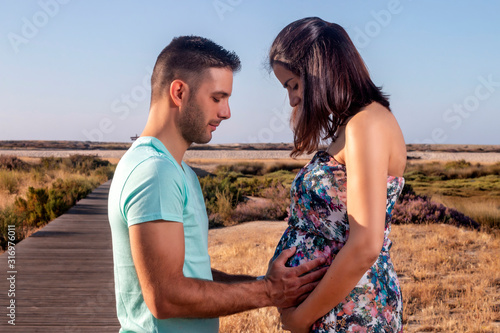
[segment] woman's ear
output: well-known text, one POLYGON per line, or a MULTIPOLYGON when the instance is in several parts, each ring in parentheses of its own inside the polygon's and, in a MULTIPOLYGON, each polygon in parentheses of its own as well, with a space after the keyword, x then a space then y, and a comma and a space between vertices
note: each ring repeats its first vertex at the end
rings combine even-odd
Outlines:
POLYGON ((183 81, 178 79, 171 82, 169 94, 172 101, 177 107, 180 107, 182 103, 187 97, 188 87, 186 83, 183 81))

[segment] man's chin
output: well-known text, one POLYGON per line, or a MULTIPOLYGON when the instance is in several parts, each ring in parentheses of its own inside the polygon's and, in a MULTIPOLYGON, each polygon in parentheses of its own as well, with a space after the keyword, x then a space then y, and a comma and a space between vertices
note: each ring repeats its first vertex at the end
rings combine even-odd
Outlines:
POLYGON ((194 142, 197 144, 206 144, 210 142, 212 138, 212 134, 210 133, 209 137, 203 138, 201 138, 194 142))

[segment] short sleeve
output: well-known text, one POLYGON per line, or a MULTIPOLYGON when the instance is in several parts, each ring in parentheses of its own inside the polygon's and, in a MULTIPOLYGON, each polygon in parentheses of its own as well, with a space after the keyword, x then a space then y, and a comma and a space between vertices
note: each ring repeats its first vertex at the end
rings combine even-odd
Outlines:
POLYGON ((150 221, 161 220, 177 222, 183 222, 183 213, 187 198, 186 180, 179 167, 175 165, 169 160, 165 158, 155 156, 147 159, 138 165, 130 174, 124 186, 120 202, 122 213, 129 227, 132 225, 150 221))

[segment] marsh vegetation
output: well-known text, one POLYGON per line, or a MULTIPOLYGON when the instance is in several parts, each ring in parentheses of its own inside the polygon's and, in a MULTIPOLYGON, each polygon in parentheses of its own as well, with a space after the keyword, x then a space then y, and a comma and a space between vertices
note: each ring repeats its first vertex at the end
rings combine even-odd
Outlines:
POLYGON ((53 219, 65 212, 81 199, 91 192, 95 188, 112 177, 114 168, 109 162, 92 156, 74 155, 68 158, 56 158, 22 159, 12 156, 0 156, 0 247, 5 248, 9 225, 15 225, 16 235, 16 241, 20 241, 53 219))

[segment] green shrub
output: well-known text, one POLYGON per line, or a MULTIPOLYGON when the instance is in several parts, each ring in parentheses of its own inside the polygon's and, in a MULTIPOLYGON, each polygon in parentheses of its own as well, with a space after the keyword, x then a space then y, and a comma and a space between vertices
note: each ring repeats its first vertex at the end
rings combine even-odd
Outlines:
POLYGON ((471 163, 462 159, 462 160, 457 161, 453 161, 445 163, 444 167, 446 170, 455 169, 463 169, 471 167, 472 165, 471 163))
POLYGON ((231 172, 240 173, 246 175, 262 175, 264 171, 264 163, 257 163, 242 162, 229 165, 223 164, 225 165, 218 165, 215 170, 216 173, 222 174, 226 174, 231 172))
POLYGON ((233 194, 226 188, 220 192, 217 188, 215 195, 216 196, 215 207, 212 208, 209 214, 209 227, 218 227, 231 225, 233 222, 232 217, 235 206, 233 202, 233 194))
POLYGON ((232 210, 242 199, 240 189, 235 185, 236 173, 230 173, 226 175, 220 173, 214 176, 207 176, 200 179, 200 182, 205 200, 207 214, 212 224, 217 225, 230 223, 230 217, 232 210))
POLYGON ((40 163, 39 168, 43 169, 44 170, 56 170, 60 169, 62 161, 62 158, 50 157, 42 157, 40 163))
POLYGON ((95 171, 94 175, 98 178, 100 183, 102 183, 112 178, 114 174, 115 168, 117 166, 109 164, 111 165, 109 165, 100 167, 97 169, 95 171))
POLYGON ((233 212, 231 219, 236 222, 242 222, 258 220, 282 220, 286 218, 290 202, 290 190, 281 184, 277 184, 276 186, 267 188, 262 191, 264 198, 253 199, 239 204, 233 212))
POLYGON ((45 208, 51 220, 65 213, 72 206, 73 200, 72 201, 71 196, 67 193, 53 189, 49 190, 49 198, 45 206, 45 208))
POLYGON ((261 190, 262 186, 262 185, 258 178, 254 177, 250 177, 252 178, 239 178, 237 181, 239 186, 241 190, 242 195, 251 196, 255 196, 259 194, 261 190))
POLYGON ((279 170, 267 174, 263 177, 262 182, 262 186, 260 194, 265 196, 264 191, 268 188, 279 186, 283 186, 285 190, 289 192, 292 183, 296 175, 295 173, 290 171, 284 170, 279 170))
POLYGON ((26 198, 16 198, 15 205, 16 210, 27 225, 34 226, 41 226, 53 219, 63 214, 79 200, 83 198, 91 192, 98 184, 86 179, 57 179, 52 185, 51 189, 29 187, 26 198))
POLYGON ((265 170, 265 174, 270 173, 277 171, 288 171, 294 174, 294 175, 298 173, 298 172, 305 164, 305 162, 301 161, 296 161, 292 162, 277 162, 273 164, 267 166, 265 170))
POLYGON ((29 187, 26 195, 26 199, 22 198, 17 198, 15 202, 15 206, 20 215, 24 221, 26 223, 31 226, 40 226, 50 221, 50 215, 47 211, 45 207, 48 201, 49 197, 48 192, 46 188, 37 188, 29 187))
POLYGON ((106 167, 110 165, 109 161, 103 160, 96 156, 82 155, 70 155, 69 159, 65 160, 67 167, 80 173, 88 175, 90 172, 95 170, 101 167, 106 167))
POLYGON ((8 233, 9 229, 8 226, 11 225, 15 226, 15 238, 14 242, 18 243, 17 242, 25 237, 24 236, 22 225, 22 221, 17 213, 12 209, 12 208, 8 207, 0 211, 0 246, 3 250, 7 247, 8 241, 8 233))
POLYGON ((68 198, 72 205, 77 201, 83 198, 89 194, 93 189, 99 185, 99 182, 93 181, 89 179, 82 178, 70 179, 65 179, 65 180, 58 178, 52 185, 52 189, 58 192, 67 194, 68 198))
POLYGON ((262 176, 250 175, 248 173, 253 173, 260 168, 259 163, 256 169, 249 168, 245 163, 245 171, 239 167, 222 167, 218 169, 215 174, 200 178, 200 182, 205 199, 206 206, 209 219, 210 227, 216 227, 225 226, 251 219, 280 220, 286 217, 286 210, 289 205, 289 197, 290 185, 295 175, 289 171, 280 169, 262 176), (260 196, 262 200, 253 200, 243 203, 246 196, 260 196), (244 174, 235 170, 247 172, 244 174))

